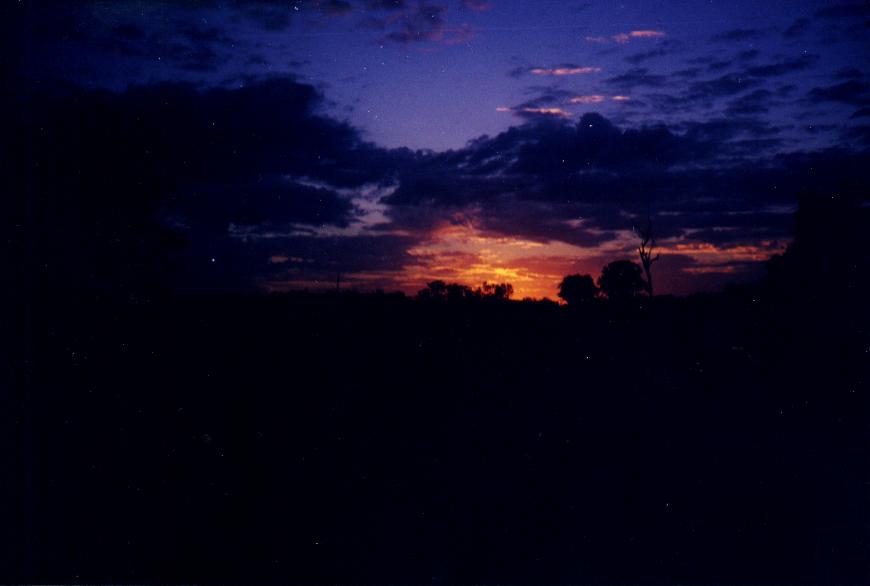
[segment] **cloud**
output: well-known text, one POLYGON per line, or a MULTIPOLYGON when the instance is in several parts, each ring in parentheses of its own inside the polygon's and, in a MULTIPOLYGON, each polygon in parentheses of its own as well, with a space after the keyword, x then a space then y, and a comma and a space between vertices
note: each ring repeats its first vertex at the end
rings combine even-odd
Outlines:
POLYGON ((463 24, 457 27, 451 27, 445 28, 445 34, 440 40, 441 43, 445 45, 455 45, 467 43, 473 39, 476 35, 475 31, 469 24, 463 24))
POLYGON ((630 96, 618 95, 609 96, 599 95, 580 95, 571 97, 568 101, 572 105, 584 104, 582 105, 601 103, 609 99, 618 102, 626 102, 630 100, 630 96))
POLYGON ((476 11, 484 11, 488 10, 492 8, 492 3, 485 0, 460 0, 460 8, 465 10, 476 11))
POLYGON ((664 32, 655 30, 637 30, 626 33, 620 33, 612 36, 613 40, 618 43, 625 43, 634 39, 640 39, 661 38, 666 36, 664 32))
POLYGON ((870 147, 870 125, 862 125, 845 129, 843 133, 843 137, 847 143, 856 143, 864 148, 870 147))
POLYGON ((119 39, 127 41, 140 41, 145 39, 146 35, 145 31, 137 25, 130 23, 125 23, 113 27, 110 32, 119 39))
POLYGON ((560 108, 556 107, 545 108, 525 107, 514 111, 520 116, 525 118, 541 116, 566 118, 571 116, 571 113, 567 112, 560 108))
MULTIPOLYGON (((391 4, 386 0, 379 2, 367 2, 361 7, 358 2, 346 0, 311 0, 304 2, 298 0, 290 2, 260 0, 252 3, 232 2, 227 4, 231 7, 240 11, 267 31, 281 31, 289 28, 293 20, 300 16, 333 18, 338 17, 344 17, 353 13, 359 8, 388 8, 391 4)), ((196 8, 197 3, 189 3, 179 2, 183 6, 196 8)))
POLYGON ((370 10, 384 10, 388 11, 403 10, 407 7, 407 0, 365 0, 365 6, 370 10))
POLYGON ((265 30, 271 32, 286 30, 291 24, 292 13, 285 8, 276 8, 265 6, 250 6, 245 11, 245 15, 265 30))
POLYGON ((387 34, 385 39, 404 44, 415 42, 440 40, 443 36, 444 32, 447 7, 435 4, 421 3, 415 8, 405 13, 400 21, 399 28, 387 34))
POLYGON ((726 109, 726 113, 737 115, 751 115, 766 114, 770 109, 773 101, 774 95, 771 91, 764 89, 758 89, 740 98, 729 103, 726 109))
POLYGON ((342 16, 351 13, 354 9, 352 4, 346 0, 317 0, 315 3, 324 14, 331 16, 342 16))
POLYGON ((180 32, 182 36, 192 43, 203 44, 224 43, 229 44, 234 42, 234 39, 228 35, 222 30, 216 27, 200 27, 193 25, 185 25, 180 28, 180 32))
POLYGON ((865 75, 862 71, 853 67, 848 68, 844 68, 839 70, 835 73, 835 79, 859 79, 864 77, 865 75))
POLYGON ((666 32, 655 30, 634 30, 629 32, 619 33, 609 36, 589 36, 585 37, 586 42, 603 44, 612 41, 622 44, 626 43, 632 40, 641 39, 653 39, 666 37, 666 32))
MULTIPOLYGON (((692 62, 700 64, 706 64, 706 70, 712 72, 719 72, 752 61, 760 54, 758 50, 754 49, 750 49, 738 53, 730 57, 719 60, 714 60, 711 58, 703 58, 693 59, 692 62)), ((751 75, 747 71, 745 75, 751 75)))
POLYGON ((758 40, 764 37, 765 33, 758 29, 732 29, 715 35, 711 38, 713 42, 737 42, 754 40, 758 40))
POLYGON ((665 85, 668 81, 667 77, 663 75, 650 73, 648 69, 642 68, 633 68, 622 74, 606 79, 603 83, 616 87, 629 90, 639 87, 660 87, 665 85))
POLYGON ((334 189, 309 184, 280 174, 268 175, 259 174, 256 178, 224 184, 201 183, 181 205, 201 221, 206 215, 215 215, 217 224, 225 226, 230 222, 239 225, 266 224, 306 224, 316 226, 331 225, 341 227, 347 227, 354 216, 354 209, 350 199, 342 196, 334 189))
POLYGON ((627 56, 625 60, 632 64, 637 65, 645 61, 672 54, 681 49, 683 43, 673 40, 667 40, 659 43, 657 48, 647 51, 627 56))
MULTIPOLYGON (((337 274, 360 286, 414 287, 451 255, 459 254, 476 268, 464 277, 497 274, 544 280, 564 266, 548 257, 590 262, 632 252, 630 229, 632 218, 651 204, 663 247, 691 259, 674 268, 674 276, 727 269, 732 276, 757 265, 777 241, 787 241, 793 196, 800 188, 866 197, 868 154, 843 150, 773 156, 779 130, 747 114, 746 108, 772 98, 761 88, 728 104, 743 108, 741 116, 675 125, 621 126, 596 113, 570 119, 562 106, 576 97, 575 105, 601 104, 617 95, 547 93, 518 106, 504 109, 525 121, 494 136, 475 139, 462 148, 439 153, 382 148, 365 141, 354 127, 316 113, 324 98, 314 87, 286 77, 250 80, 241 88, 208 88, 187 84, 155 84, 111 92, 65 87, 28 95, 29 117, 10 116, 12 136, 35 137, 31 148, 42 164, 43 190, 68 206, 49 210, 46 222, 64 245, 67 262, 89 257, 81 235, 91 233, 95 218, 109 222, 103 230, 127 231, 127 219, 113 227, 117 206, 142 201, 142 213, 156 214, 170 227, 183 233, 189 244, 181 259, 184 287, 286 289, 334 282, 337 274)), ((866 141, 866 131, 852 131, 852 142, 866 141)))
POLYGON ((496 110, 500 112, 511 112, 521 118, 531 119, 529 118, 546 117, 567 118, 571 117, 571 113, 557 107, 520 106, 517 107, 497 107, 496 110))
POLYGON ((784 35, 786 38, 793 39, 803 36, 809 29, 811 22, 809 18, 802 17, 797 19, 785 30, 784 35))
POLYGON ((572 106, 598 104, 610 101, 621 103, 628 102, 631 98, 625 95, 575 95, 568 91, 552 87, 537 87, 543 93, 515 107, 500 106, 495 109, 499 112, 512 113, 521 118, 530 119, 542 117, 570 118, 573 114, 563 108, 566 106, 572 106))
POLYGON ((805 69, 812 65, 820 57, 817 55, 807 54, 799 57, 784 59, 778 62, 747 68, 747 74, 760 77, 771 77, 784 75, 793 72, 805 69))
POLYGON ((698 77, 702 73, 702 69, 695 67, 674 71, 673 76, 685 79, 693 79, 698 77))
POLYGON ((714 79, 694 82, 689 85, 688 92, 686 98, 690 100, 709 99, 731 96, 759 85, 760 81, 737 73, 730 73, 714 79))
POLYGON ((369 6, 373 9, 387 11, 387 16, 383 18, 368 16, 359 21, 358 27, 370 30, 390 30, 383 38, 384 41, 406 44, 422 42, 433 42, 449 45, 466 43, 474 37, 475 33, 471 26, 466 23, 455 26, 448 26, 447 17, 448 9, 446 5, 427 2, 419 2, 413 6, 405 2, 395 4, 380 2, 369 6))
MULTIPOLYGON (((184 18, 167 18, 164 26, 151 26, 147 20, 133 22, 121 17, 103 20, 87 13, 82 4, 71 2, 54 11, 46 11, 39 22, 29 22, 22 28, 30 31, 28 42, 39 48, 26 57, 34 60, 22 66, 22 71, 40 67, 44 74, 56 68, 59 62, 70 63, 57 58, 60 53, 74 56, 76 68, 80 70, 98 70, 106 65, 107 60, 116 60, 112 65, 116 67, 122 61, 125 67, 130 67, 129 58, 141 63, 154 63, 189 72, 214 72, 233 58, 231 48, 238 40, 220 28, 192 23, 184 18), (52 61, 41 61, 49 55, 56 55, 52 61)), ((65 71, 49 76, 64 78, 70 74, 65 71)))
POLYGON ((533 67, 528 69, 529 73, 536 75, 541 75, 564 76, 597 73, 602 71, 601 67, 581 66, 577 66, 568 64, 554 68, 533 67))
POLYGON ((600 103, 605 101, 606 97, 602 95, 578 95, 580 96, 575 96, 569 99, 569 103, 574 104, 587 104, 600 103))
POLYGON ((826 87, 818 87, 811 90, 808 95, 809 100, 813 102, 836 102, 858 106, 870 104, 870 84, 855 79, 826 87))
POLYGON ((817 10, 815 14, 816 18, 828 18, 832 19, 847 18, 863 18, 870 17, 870 4, 861 0, 856 2, 843 2, 830 6, 826 6, 817 10))

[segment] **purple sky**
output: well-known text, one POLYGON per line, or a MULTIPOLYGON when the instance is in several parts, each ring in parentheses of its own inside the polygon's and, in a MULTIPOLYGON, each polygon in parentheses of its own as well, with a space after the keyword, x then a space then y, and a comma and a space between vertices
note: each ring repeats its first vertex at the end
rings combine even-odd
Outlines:
MULTIPOLYGON (((202 197, 181 193, 179 208, 166 213, 192 234, 194 257, 229 259, 266 268, 231 270, 239 279, 269 288, 314 286, 339 272, 358 285, 413 290, 432 275, 461 280, 513 280, 520 293, 552 296, 559 275, 576 269, 595 274, 605 260, 631 255, 631 220, 649 206, 660 227, 665 290, 683 293, 758 274, 760 261, 787 244, 794 193, 778 193, 827 185, 823 177, 795 175, 818 159, 828 166, 866 153, 870 96, 866 63, 870 9, 866 2, 726 1, 527 2, 502 0, 217 1, 183 2, 137 0, 113 2, 21 2, 8 33, 18 51, 15 72, 20 85, 60 94, 58 82, 70 82, 88 92, 108 88, 120 99, 161 82, 186 82, 204 105, 222 90, 263 104, 261 124, 286 118, 280 97, 257 98, 264 84, 286 79, 289 100, 306 88, 313 92, 298 115, 306 120, 345 125, 353 153, 362 144, 384 165, 379 174, 351 181, 288 161, 250 172, 299 187, 254 225, 228 214, 209 235, 196 233, 202 197), (303 187, 329 193, 348 213, 320 223, 301 216, 278 221, 288 197, 311 197, 303 187), (358 259, 356 239, 384 252, 358 259), (573 139, 555 128, 572 128, 573 139)), ((315 161, 338 156, 336 144, 311 141, 315 161)), ((244 197, 246 181, 219 197, 244 197)), ((349 155, 343 173, 361 162, 349 155)), ((187 185, 213 183, 203 176, 187 185)))

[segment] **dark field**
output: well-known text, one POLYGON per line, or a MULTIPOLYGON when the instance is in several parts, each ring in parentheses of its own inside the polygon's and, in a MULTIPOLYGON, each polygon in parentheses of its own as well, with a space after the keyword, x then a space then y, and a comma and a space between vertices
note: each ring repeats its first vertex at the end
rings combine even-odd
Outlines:
POLYGON ((179 581, 351 583, 866 582, 870 565, 870 491, 866 314, 847 309, 765 301, 749 290, 714 296, 615 303, 600 301, 579 308, 524 302, 427 303, 393 295, 324 294, 167 300, 135 305, 32 303, 22 317, 34 325, 13 358, 19 359, 5 450, 11 462, 12 517, 4 529, 4 577, 34 582, 179 581))

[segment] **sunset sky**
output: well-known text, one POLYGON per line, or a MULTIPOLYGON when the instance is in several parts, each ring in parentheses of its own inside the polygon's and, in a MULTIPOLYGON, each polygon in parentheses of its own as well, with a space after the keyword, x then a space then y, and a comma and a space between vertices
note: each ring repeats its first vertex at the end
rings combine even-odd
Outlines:
POLYGON ((636 257, 632 225, 650 213, 660 246, 659 292, 685 294, 758 277, 764 260, 788 245, 798 191, 832 194, 867 187, 862 171, 870 138, 869 4, 865 2, 717 1, 320 0, 196 1, 121 0, 114 2, 17 2, 3 33, 18 51, 12 62, 13 81, 52 116, 130 130, 130 140, 142 140, 142 156, 161 178, 160 220, 187 238, 182 287, 209 290, 333 288, 338 275, 346 288, 416 291, 432 278, 478 285, 483 281, 512 282, 516 297, 555 297, 557 282, 568 273, 598 274, 607 261, 636 257))

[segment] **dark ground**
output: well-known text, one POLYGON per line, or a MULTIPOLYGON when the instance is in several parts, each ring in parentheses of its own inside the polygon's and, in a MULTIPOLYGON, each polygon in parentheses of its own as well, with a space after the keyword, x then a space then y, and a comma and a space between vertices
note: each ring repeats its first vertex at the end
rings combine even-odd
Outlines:
POLYGON ((133 305, 32 302, 22 316, 32 324, 13 355, 13 392, 4 450, 9 460, 11 498, 0 547, 4 580, 35 582, 98 582, 215 581, 333 583, 683 583, 866 582, 870 574, 870 405, 866 316, 843 308, 767 303, 748 293, 619 305, 599 301, 579 310, 547 304, 481 301, 463 304, 425 303, 390 295, 307 295, 186 299, 133 305))

